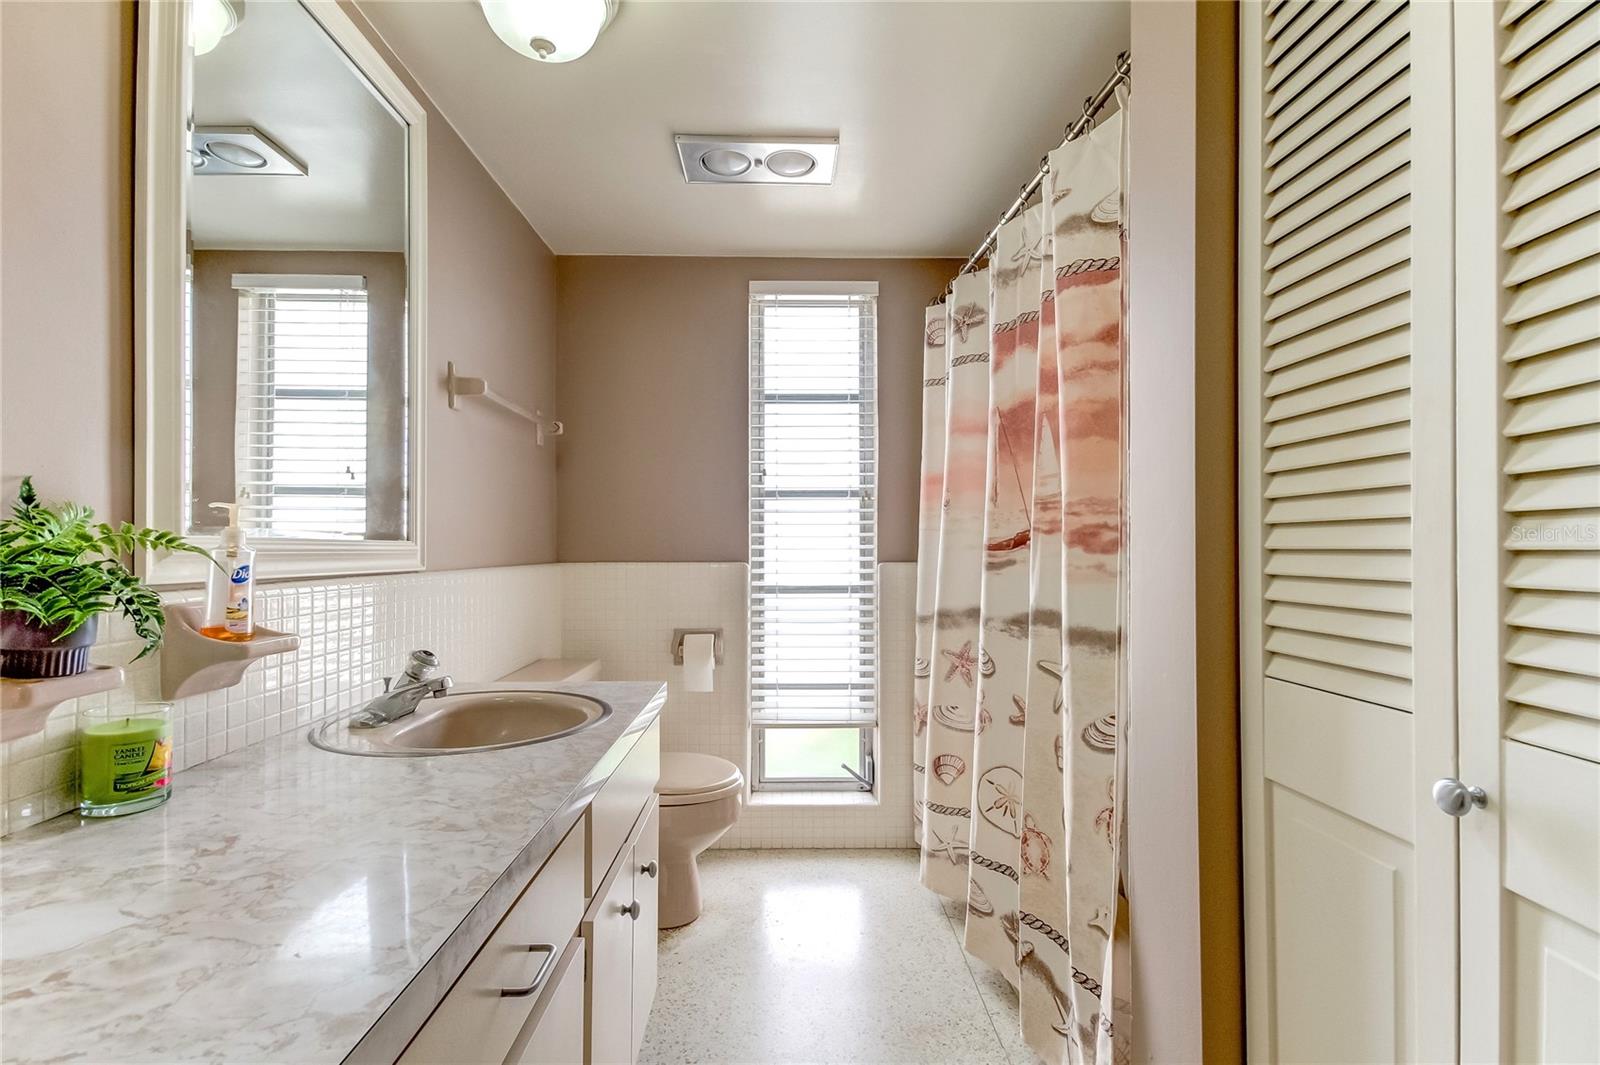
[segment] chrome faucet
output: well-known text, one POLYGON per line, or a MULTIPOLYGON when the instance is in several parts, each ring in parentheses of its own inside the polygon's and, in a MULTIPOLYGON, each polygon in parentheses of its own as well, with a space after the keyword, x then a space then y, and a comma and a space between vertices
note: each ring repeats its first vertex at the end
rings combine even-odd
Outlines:
POLYGON ((389 724, 413 713, 422 699, 429 696, 438 697, 446 694, 454 683, 448 675, 436 677, 431 676, 440 664, 437 656, 429 650, 416 650, 411 653, 407 666, 400 677, 384 678, 385 693, 371 700, 351 719, 349 727, 353 729, 369 729, 389 724))

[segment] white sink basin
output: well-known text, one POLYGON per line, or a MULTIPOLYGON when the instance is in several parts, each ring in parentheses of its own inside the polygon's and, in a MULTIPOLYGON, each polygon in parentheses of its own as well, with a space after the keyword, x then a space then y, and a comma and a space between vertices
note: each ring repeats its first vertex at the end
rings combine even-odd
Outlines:
POLYGON ((308 738, 317 747, 340 753, 383 756, 420 756, 493 750, 555 740, 593 726, 612 712, 609 706, 600 700, 574 693, 524 689, 485 689, 424 699, 414 713, 378 728, 352 729, 346 717, 313 728, 308 738))

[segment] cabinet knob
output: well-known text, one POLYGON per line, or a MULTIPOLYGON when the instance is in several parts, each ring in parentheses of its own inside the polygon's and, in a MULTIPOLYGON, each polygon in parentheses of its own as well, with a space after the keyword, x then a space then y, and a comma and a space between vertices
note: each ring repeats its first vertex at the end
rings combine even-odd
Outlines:
POLYGON ((656 860, 652 860, 640 867, 640 871, 652 878, 657 878, 659 871, 659 865, 656 860))
POLYGON ((1485 807, 1488 797, 1482 788, 1468 785, 1454 778, 1442 778, 1434 784, 1432 793, 1436 805, 1444 812, 1454 817, 1463 817, 1473 809, 1485 807))
POLYGON ((620 912, 629 916, 631 919, 636 920, 640 917, 642 910, 641 904, 638 900, 634 900, 631 904, 619 906, 620 912))

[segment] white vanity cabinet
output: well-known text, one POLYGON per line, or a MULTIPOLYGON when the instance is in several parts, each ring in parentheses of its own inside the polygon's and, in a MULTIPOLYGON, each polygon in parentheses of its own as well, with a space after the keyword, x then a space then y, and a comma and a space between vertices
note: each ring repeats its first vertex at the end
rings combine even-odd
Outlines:
POLYGON ((402 1054, 400 1064, 471 1063, 489 1065, 575 1065, 580 1062, 629 1065, 636 1060, 655 991, 659 815, 654 789, 659 776, 660 726, 657 721, 631 742, 622 739, 593 771, 605 779, 586 810, 520 896, 402 1054))
POLYGON ((655 992, 656 974, 659 807, 652 798, 635 825, 628 844, 615 863, 584 918, 581 933, 587 944, 588 971, 587 994, 588 1035, 584 1060, 593 1065, 624 1065, 636 1061, 655 992))

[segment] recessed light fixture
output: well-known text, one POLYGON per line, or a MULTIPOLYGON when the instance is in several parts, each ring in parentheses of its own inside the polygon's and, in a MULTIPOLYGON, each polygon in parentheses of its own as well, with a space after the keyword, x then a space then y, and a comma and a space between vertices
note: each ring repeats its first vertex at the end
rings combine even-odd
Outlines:
POLYGON ((742 152, 729 149, 714 149, 702 154, 699 159, 699 163, 702 168, 714 175, 725 178, 736 178, 750 170, 752 166, 752 159, 742 152))
POLYGON ((260 131, 248 126, 196 127, 191 137, 191 154, 195 176, 255 174, 306 176, 306 166, 260 131))
POLYGON ((620 0, 478 0, 489 26, 506 45, 524 56, 543 62, 562 63, 580 58, 590 50, 600 34, 616 15, 620 0))
POLYGON ((788 179, 797 179, 805 176, 813 171, 817 164, 816 158, 807 152, 796 149, 785 149, 769 154, 765 160, 765 164, 772 173, 788 179))
POLYGON ((746 183, 828 185, 832 183, 837 163, 838 138, 765 138, 710 135, 677 135, 675 141, 684 178, 689 183, 746 183))

